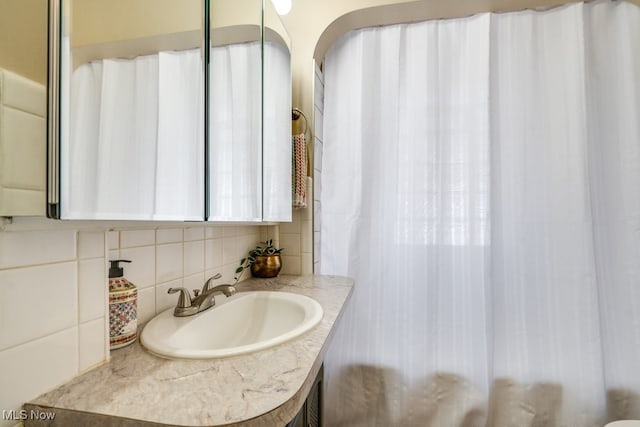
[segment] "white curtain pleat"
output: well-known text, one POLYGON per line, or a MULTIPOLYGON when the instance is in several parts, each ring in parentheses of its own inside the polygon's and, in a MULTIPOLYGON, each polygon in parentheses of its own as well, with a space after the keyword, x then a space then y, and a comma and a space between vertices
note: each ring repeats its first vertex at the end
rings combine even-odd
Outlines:
POLYGON ((204 93, 203 64, 200 49, 195 50, 159 53, 158 135, 156 164, 155 219, 171 219, 202 220, 204 211, 204 93))
POLYGON ((152 212, 154 199, 155 155, 157 135, 158 62, 157 57, 139 57, 132 60, 106 59, 102 61, 102 71, 101 92, 98 125, 97 178, 97 186, 94 195, 98 212, 104 215, 117 217, 128 212, 152 212))
POLYGON ((263 94, 264 122, 269 126, 264 126, 262 143, 263 155, 263 176, 262 185, 263 213, 262 218, 266 221, 291 221, 292 212, 291 185, 291 153, 292 149, 291 132, 291 62, 289 49, 281 43, 265 41, 263 48, 263 81, 268 83, 263 86, 263 94))
POLYGON ((215 47, 211 48, 210 67, 210 139, 209 143, 210 181, 210 220, 248 220, 259 221, 262 217, 262 174, 261 113, 261 42, 251 42, 215 47))
POLYGON ((587 176, 587 150, 586 93, 583 25, 584 5, 577 4, 545 12, 525 12, 494 15, 492 29, 492 163, 491 199, 492 231, 491 241, 493 336, 493 371, 495 392, 502 396, 509 387, 508 398, 494 400, 492 425, 506 426, 515 421, 517 425, 531 425, 543 408, 565 425, 588 426, 598 424, 604 411, 604 391, 591 214, 587 176))
POLYGON ((640 206, 639 86, 640 8, 626 3, 596 2, 562 7, 543 12, 530 11, 366 29, 349 33, 335 44, 325 58, 325 92, 321 250, 322 273, 354 276, 357 287, 326 360, 325 421, 333 426, 601 426, 606 420, 640 417, 640 376, 635 373, 640 347, 638 272, 638 214, 640 206))
MULTIPOLYGON (((73 84, 69 89, 72 95, 63 99, 67 107, 62 111, 69 111, 68 115, 60 115, 64 121, 61 125, 61 182, 63 186, 61 193, 61 205, 68 216, 73 217, 81 217, 92 212, 97 212, 98 207, 97 192, 89 189, 97 189, 98 179, 96 172, 98 168, 98 150, 102 72, 102 63, 98 62, 79 67, 73 75, 73 84), (73 127, 69 127, 69 123, 74 123, 73 127), (85 143, 94 140, 93 144, 85 143)), ((69 72, 60 74, 70 76, 69 72)), ((71 79, 65 81, 70 84, 71 79)))
POLYGON ((199 49, 142 56, 132 59, 105 59, 81 65, 73 72, 67 97, 63 96, 63 102, 68 102, 70 120, 62 123, 61 134, 62 170, 66 172, 61 176, 62 216, 67 219, 140 219, 201 220, 204 212, 203 197, 204 191, 203 68, 199 49))
POLYGON ((327 404, 329 425, 361 426, 422 425, 430 418, 432 425, 460 425, 474 409, 482 407, 487 386, 487 348, 484 291, 486 271, 489 110, 489 14, 461 20, 430 22, 359 31, 341 42, 325 58, 325 139, 331 142, 323 149, 322 236, 322 272, 353 276, 357 282, 349 312, 345 317, 338 346, 344 343, 348 348, 327 360, 327 404), (448 395, 443 401, 439 390, 445 390, 448 395))
POLYGON ((640 144, 640 8, 627 2, 607 3, 597 2, 589 5, 585 17, 587 53, 586 57, 588 98, 589 160, 592 210, 595 224, 594 235, 601 321, 607 412, 611 419, 640 418, 640 375, 637 370, 640 356, 640 264, 640 144))

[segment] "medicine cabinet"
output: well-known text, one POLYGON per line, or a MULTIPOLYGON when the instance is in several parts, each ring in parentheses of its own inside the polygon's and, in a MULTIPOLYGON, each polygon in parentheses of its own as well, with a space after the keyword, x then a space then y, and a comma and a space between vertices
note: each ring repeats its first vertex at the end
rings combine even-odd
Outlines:
POLYGON ((44 215, 46 198, 45 187, 46 132, 47 26, 47 2, 40 0, 0 0, 0 216, 31 215, 44 215))
POLYGON ((291 91, 290 40, 270 0, 229 0, 58 0, 50 2, 50 16, 49 85, 48 217, 64 219, 218 221, 291 221, 291 140, 290 131, 291 91))

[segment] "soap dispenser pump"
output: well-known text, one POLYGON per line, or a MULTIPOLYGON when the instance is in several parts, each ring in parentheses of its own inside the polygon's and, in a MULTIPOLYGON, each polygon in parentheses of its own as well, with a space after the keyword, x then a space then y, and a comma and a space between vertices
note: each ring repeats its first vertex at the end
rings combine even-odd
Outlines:
POLYGON ((109 269, 109 315, 110 349, 115 349, 120 348, 135 342, 137 335, 137 290, 134 284, 128 281, 124 276, 124 270, 118 263, 123 262, 131 263, 131 260, 110 260, 111 265, 109 269))

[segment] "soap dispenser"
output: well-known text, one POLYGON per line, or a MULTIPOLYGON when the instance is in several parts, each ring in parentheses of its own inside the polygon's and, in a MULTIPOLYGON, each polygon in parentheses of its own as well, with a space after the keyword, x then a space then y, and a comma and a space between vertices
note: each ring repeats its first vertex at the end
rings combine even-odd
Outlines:
POLYGON ((128 281, 124 276, 124 270, 118 263, 123 262, 131 263, 131 260, 110 260, 111 265, 109 269, 109 322, 110 344, 111 349, 117 349, 133 343, 136 339, 137 333, 137 290, 134 284, 128 281))

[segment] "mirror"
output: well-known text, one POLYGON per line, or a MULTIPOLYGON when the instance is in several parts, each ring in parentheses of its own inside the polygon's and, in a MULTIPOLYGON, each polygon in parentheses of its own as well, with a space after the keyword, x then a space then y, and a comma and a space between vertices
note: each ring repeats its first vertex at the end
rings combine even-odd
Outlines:
POLYGON ((290 39, 271 2, 259 0, 56 0, 51 2, 50 34, 60 53, 50 52, 50 80, 58 83, 50 88, 48 217, 66 219, 138 220, 291 221, 291 78, 290 39))
POLYGON ((204 50, 203 46, 204 4, 202 0, 62 0, 53 4, 54 12, 60 16, 58 22, 54 16, 60 50, 59 67, 52 69, 59 72, 59 128, 59 154, 59 163, 54 161, 50 170, 50 216, 69 219, 176 220, 204 220, 204 50))
POLYGON ((216 221, 291 221, 291 76, 290 39, 270 0, 245 0, 237 1, 211 0, 210 19, 211 51, 209 73, 210 82, 209 101, 209 220, 216 221))
POLYGON ((291 160, 292 153, 291 128, 292 109, 291 100, 291 40, 271 0, 264 1, 263 92, 264 120, 263 139, 263 221, 292 221, 291 160))
POLYGON ((209 221, 262 221, 262 61, 261 0, 210 0, 209 122, 208 152, 209 164, 209 221))
POLYGON ((45 198, 46 111, 47 49, 47 2, 42 0, 0 0, 0 216, 35 215, 45 215, 45 198))

